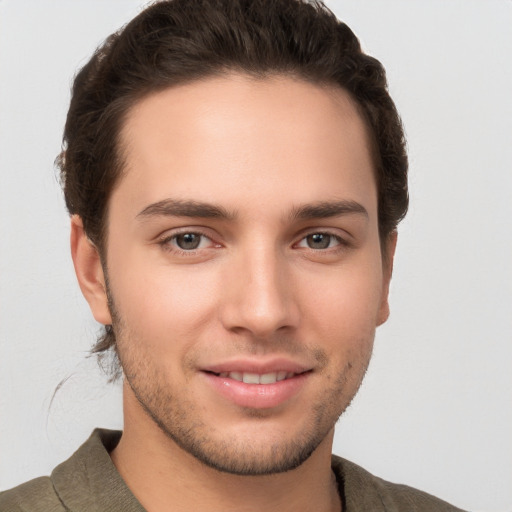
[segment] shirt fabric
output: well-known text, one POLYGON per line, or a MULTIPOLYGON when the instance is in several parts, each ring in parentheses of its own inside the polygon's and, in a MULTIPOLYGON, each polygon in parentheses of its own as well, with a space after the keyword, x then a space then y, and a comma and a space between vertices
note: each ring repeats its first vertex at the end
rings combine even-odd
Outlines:
MULTIPOLYGON (((0 512, 146 512, 127 486, 113 464, 109 455, 121 438, 121 432, 102 429, 96 429, 85 443, 66 461, 55 468, 50 477, 40 477, 7 491, 0 492, 0 512)), ((461 510, 430 495, 407 486, 390 483, 374 476, 355 464, 333 455, 332 460, 332 469, 337 479, 344 512, 462 512, 461 510)))

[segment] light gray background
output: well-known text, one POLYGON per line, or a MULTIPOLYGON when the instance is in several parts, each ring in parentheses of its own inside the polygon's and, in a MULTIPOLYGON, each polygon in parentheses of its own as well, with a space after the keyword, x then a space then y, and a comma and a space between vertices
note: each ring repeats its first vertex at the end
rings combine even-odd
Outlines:
MULTIPOLYGON (((383 61, 388 71, 391 91, 402 114, 409 139, 411 170, 411 212, 401 227, 391 297, 392 317, 378 332, 374 357, 364 386, 338 426, 334 450, 387 479, 422 488, 469 510, 494 512, 512 510, 512 74, 512 2, 508 0, 332 0, 327 4, 358 33, 366 50, 383 61)), ((75 450, 95 426, 122 427, 119 386, 107 386, 94 361, 85 359, 97 328, 76 285, 68 248, 68 220, 53 166, 60 144, 72 75, 105 37, 137 13, 143 4, 137 0, 0 0, 0 490, 45 473, 75 450), (67 379, 51 405, 52 394, 62 379, 67 379)))

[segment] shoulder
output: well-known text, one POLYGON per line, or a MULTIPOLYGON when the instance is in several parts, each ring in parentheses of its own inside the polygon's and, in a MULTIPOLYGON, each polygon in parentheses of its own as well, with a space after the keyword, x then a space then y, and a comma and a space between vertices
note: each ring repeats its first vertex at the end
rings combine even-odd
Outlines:
POLYGON ((122 432, 100 429, 96 429, 85 443, 68 459, 56 467, 49 477, 41 477, 4 492, 0 493, 0 512, 33 512, 104 511, 123 510, 123 512, 144 512, 143 508, 123 481, 111 460, 109 452, 118 444, 122 432))
POLYGON ((343 493, 347 512, 357 512, 367 510, 372 510, 386 512, 463 512, 462 510, 432 495, 406 485, 391 483, 373 475, 361 467, 349 461, 333 455, 332 460, 332 467, 343 493))
POLYGON ((51 481, 49 477, 40 477, 20 485, 7 491, 0 492, 0 512, 62 512, 66 510, 61 503, 54 489, 51 481))

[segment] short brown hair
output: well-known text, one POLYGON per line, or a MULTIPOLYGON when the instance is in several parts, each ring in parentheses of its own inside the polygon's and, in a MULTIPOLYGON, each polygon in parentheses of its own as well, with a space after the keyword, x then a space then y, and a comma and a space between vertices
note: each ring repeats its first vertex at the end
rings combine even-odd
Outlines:
MULTIPOLYGON (((109 198, 124 165, 118 147, 120 131, 130 107, 146 95, 172 86, 234 71, 261 77, 279 74, 291 76, 314 83, 339 86, 350 93, 366 122, 373 147, 378 195, 378 218, 381 240, 386 239, 405 215, 408 206, 407 173, 408 166, 403 129, 398 113, 388 92, 385 71, 379 61, 363 53, 358 39, 347 25, 337 19, 333 13, 319 1, 295 0, 168 0, 155 2, 119 31, 107 38, 76 76, 63 139, 63 150, 58 160, 68 212, 80 215, 86 233, 103 255, 105 250, 106 222, 109 198)), ((102 352, 116 345, 112 326, 107 326, 93 351, 102 352)))

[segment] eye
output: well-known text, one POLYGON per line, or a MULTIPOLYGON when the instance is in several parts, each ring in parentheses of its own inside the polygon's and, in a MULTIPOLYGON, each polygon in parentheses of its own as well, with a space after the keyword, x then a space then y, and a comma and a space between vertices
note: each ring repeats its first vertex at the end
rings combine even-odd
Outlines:
POLYGON ((334 235, 327 233, 323 233, 319 232, 310 234, 305 237, 299 242, 298 247, 306 247, 311 249, 320 250, 326 249, 340 245, 342 242, 340 238, 334 235))
POLYGON ((167 237, 160 242, 162 245, 166 246, 171 250, 192 251, 205 248, 212 246, 212 241, 204 234, 196 232, 184 232, 167 237))
POLYGON ((184 233, 176 236, 172 238, 174 242, 181 250, 193 250, 199 248, 204 237, 200 234, 194 233, 184 233))

